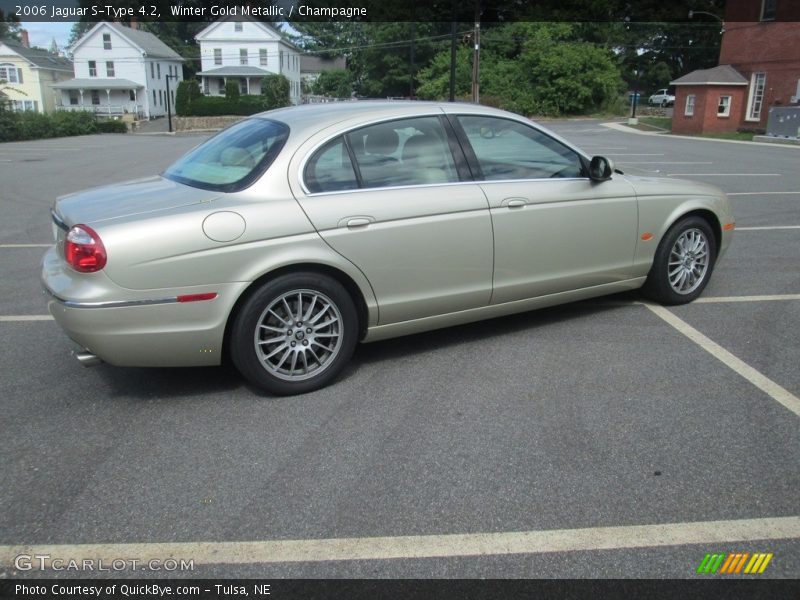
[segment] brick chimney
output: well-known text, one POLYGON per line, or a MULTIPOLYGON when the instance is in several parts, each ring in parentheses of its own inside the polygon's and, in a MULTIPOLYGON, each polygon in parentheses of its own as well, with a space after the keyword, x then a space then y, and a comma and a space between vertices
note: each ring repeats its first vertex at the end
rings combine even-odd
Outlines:
POLYGON ((129 25, 130 28, 134 30, 138 30, 138 21, 135 16, 134 18, 132 15, 129 25))
POLYGON ((28 30, 22 29, 20 30, 21 38, 21 44, 25 47, 30 48, 30 43, 28 30))

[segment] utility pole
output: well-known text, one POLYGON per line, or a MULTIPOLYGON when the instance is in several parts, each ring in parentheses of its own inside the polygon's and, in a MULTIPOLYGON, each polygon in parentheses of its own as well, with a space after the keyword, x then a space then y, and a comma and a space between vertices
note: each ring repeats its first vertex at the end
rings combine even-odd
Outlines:
POLYGON ((474 31, 473 35, 474 47, 473 61, 472 82, 472 98, 473 102, 478 103, 480 98, 479 91, 479 78, 480 70, 479 66, 480 58, 480 0, 476 0, 475 3, 474 31))

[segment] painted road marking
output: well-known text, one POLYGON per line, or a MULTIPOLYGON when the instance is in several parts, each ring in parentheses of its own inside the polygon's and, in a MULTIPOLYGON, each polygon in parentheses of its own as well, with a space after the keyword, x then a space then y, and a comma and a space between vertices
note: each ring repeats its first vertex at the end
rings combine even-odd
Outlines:
POLYGON ((712 303, 735 302, 749 302, 772 301, 781 301, 800 300, 800 294, 783 294, 781 295, 765 295, 718 297, 701 297, 696 299, 691 303, 712 303))
POLYGON ((649 161, 620 161, 620 164, 628 165, 637 164, 651 164, 674 165, 702 164, 708 165, 715 164, 712 162, 698 162, 694 161, 680 162, 649 161))
POLYGON ((50 315, 12 315, 10 316, 0 316, 0 322, 14 322, 37 321, 44 321, 53 320, 53 317, 50 315))
POLYGON ((800 194, 800 191, 768 191, 764 192, 727 192, 727 196, 732 196, 769 195, 789 195, 800 194))
POLYGON ((650 310, 674 328, 740 375, 798 416, 800 416, 800 399, 796 396, 749 365, 722 347, 662 306, 649 303, 644 303, 650 310))
POLYGON ((737 227, 735 231, 744 231, 767 230, 783 230, 800 229, 800 226, 796 225, 790 226, 764 226, 742 227, 737 227))
POLYGON ((674 173, 666 175, 669 177, 676 176, 719 176, 723 177, 736 176, 759 177, 763 177, 767 176, 774 177, 781 176, 781 174, 773 173, 674 173))
POLYGON ((410 559, 462 556, 480 556, 639 548, 701 544, 707 545, 756 540, 800 539, 800 516, 783 517, 571 529, 490 533, 320 539, 223 542, 205 542, 38 545, 0 545, 0 563, 12 567, 17 555, 46 555, 66 561, 92 559, 104 561, 180 557, 198 564, 247 564, 365 560, 410 559))
POLYGON ((611 156, 665 156, 665 154, 661 153, 633 153, 627 154, 617 153, 607 153, 611 156))

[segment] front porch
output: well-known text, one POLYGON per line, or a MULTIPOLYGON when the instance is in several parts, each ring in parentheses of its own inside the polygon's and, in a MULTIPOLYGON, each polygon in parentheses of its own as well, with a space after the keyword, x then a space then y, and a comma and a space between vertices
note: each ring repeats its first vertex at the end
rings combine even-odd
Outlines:
POLYGON ((99 116, 117 117, 126 115, 130 115, 135 119, 143 119, 148 117, 148 108, 146 104, 147 97, 139 92, 145 87, 132 81, 122 79, 88 80, 73 80, 61 82, 52 86, 56 96, 56 111, 85 111, 92 112, 99 116))
POLYGON ((224 67, 202 71, 196 74, 201 77, 201 88, 204 95, 224 95, 226 83, 230 81, 236 81, 241 95, 257 95, 262 93, 262 82, 263 78, 274 73, 260 68, 249 66, 240 67, 224 67))

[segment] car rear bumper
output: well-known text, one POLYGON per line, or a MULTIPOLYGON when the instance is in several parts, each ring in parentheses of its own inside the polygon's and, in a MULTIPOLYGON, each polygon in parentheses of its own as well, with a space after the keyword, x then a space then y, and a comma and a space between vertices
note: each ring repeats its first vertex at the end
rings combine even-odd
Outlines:
POLYGON ((220 364, 225 326, 232 307, 248 283, 231 283, 179 289, 131 290, 117 286, 101 273, 81 274, 70 270, 52 248, 44 257, 41 276, 49 312, 72 340, 106 363, 119 366, 153 367, 200 366, 220 364), (179 296, 212 292, 218 294, 213 299, 196 301, 178 301, 179 296))

